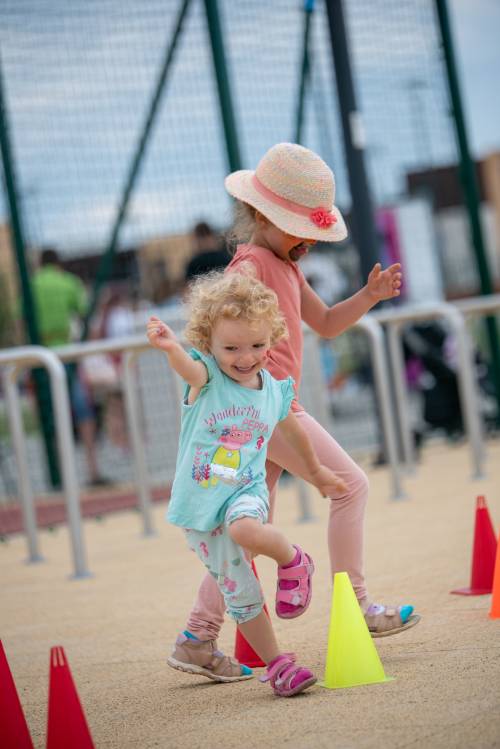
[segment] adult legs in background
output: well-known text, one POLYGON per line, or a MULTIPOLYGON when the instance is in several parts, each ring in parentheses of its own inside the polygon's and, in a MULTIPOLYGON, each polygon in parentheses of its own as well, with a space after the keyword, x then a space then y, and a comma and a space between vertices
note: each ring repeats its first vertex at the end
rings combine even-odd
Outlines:
POLYGON ((89 478, 89 482, 91 486, 97 486, 109 484, 109 480, 105 479, 100 474, 97 461, 96 426, 95 412, 92 405, 89 394, 80 378, 77 368, 69 375, 70 381, 70 385, 71 405, 79 436, 82 442, 84 448, 89 478))

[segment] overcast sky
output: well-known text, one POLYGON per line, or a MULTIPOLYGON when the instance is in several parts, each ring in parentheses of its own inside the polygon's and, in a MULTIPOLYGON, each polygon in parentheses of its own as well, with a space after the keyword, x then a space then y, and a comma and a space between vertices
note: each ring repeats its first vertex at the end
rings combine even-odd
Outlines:
POLYGON ((500 102, 499 89, 500 67, 500 0, 449 0, 449 7, 455 43, 457 61, 461 78, 464 103, 472 148, 478 156, 492 150, 500 150, 500 102))
MULTIPOLYGON (((0 46, 26 231, 31 245, 54 244, 60 248, 98 247, 107 241, 176 13, 177 0, 0 0, 0 46)), ((455 140, 448 112, 448 98, 439 54, 432 0, 345 0, 358 95, 367 130, 367 160, 373 191, 381 204, 404 193, 406 171, 455 161, 455 140)), ((192 3, 170 80, 148 146, 121 238, 125 242, 143 241, 146 237, 186 230, 202 217, 222 227, 230 220, 231 206, 222 185, 228 169, 202 1, 192 3)), ((218 0, 227 33, 225 40, 230 64, 243 167, 253 167, 272 143, 293 138, 303 19, 301 0, 218 0)), ((476 157, 500 148, 500 98, 497 94, 500 71, 500 0, 448 0, 471 148, 476 157)), ((336 171, 339 205, 348 209, 349 190, 338 118, 324 3, 318 0, 314 28, 313 86, 306 107, 303 142, 321 154, 336 171)))

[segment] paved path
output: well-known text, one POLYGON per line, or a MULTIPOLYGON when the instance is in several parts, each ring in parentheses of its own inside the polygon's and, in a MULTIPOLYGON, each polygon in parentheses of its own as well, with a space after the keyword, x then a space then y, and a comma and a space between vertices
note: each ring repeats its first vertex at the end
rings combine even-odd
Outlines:
MULTIPOLYGON (((200 562, 187 550, 180 532, 164 523, 162 507, 154 509, 158 535, 149 539, 140 538, 138 514, 128 511, 84 524, 93 579, 69 581, 69 547, 66 529, 42 533, 43 564, 25 566, 25 544, 19 536, 0 547, 0 632, 37 749, 45 746, 49 651, 52 645, 64 645, 97 748, 146 749, 157 747, 243 749, 270 746, 294 749, 434 748, 439 749, 500 747, 500 622, 488 619, 491 596, 468 598, 449 595, 449 590, 469 583, 475 495, 485 493, 497 533, 500 521, 500 443, 488 443, 488 479, 474 482, 469 480, 469 456, 464 447, 434 446, 425 450, 418 475, 406 482, 412 499, 398 503, 387 501, 388 482, 385 470, 370 471, 372 489, 367 521, 367 574, 373 596, 389 602, 413 602, 424 617, 418 626, 405 634, 376 641, 386 673, 396 679, 385 684, 330 691, 318 687, 293 700, 274 699, 268 686, 254 680, 231 685, 217 685, 173 671, 165 665, 166 654, 186 615, 201 574, 200 562)), ((289 622, 274 620, 283 649, 296 651, 302 660, 323 676, 330 605, 330 587, 325 539, 326 501, 313 494, 316 522, 297 526, 297 502, 291 488, 282 489, 277 523, 314 555, 317 566, 312 604, 306 616, 289 622)), ((257 565, 271 610, 275 577, 271 561, 259 559, 257 565)), ((219 644, 232 651, 234 626, 228 621, 219 644)))

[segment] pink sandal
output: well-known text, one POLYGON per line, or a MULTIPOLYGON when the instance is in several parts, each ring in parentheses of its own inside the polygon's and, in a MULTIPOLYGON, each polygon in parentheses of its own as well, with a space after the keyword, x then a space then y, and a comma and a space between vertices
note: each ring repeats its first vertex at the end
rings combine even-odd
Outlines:
POLYGON ((291 697, 303 691, 315 683, 318 680, 310 670, 295 664, 296 659, 294 653, 286 653, 278 656, 267 666, 266 673, 258 679, 262 682, 270 681, 272 687, 276 695, 286 697, 291 697))
POLYGON ((294 618, 303 614, 309 606, 312 593, 312 575, 314 571, 313 559, 298 546, 294 545, 299 555, 299 563, 290 567, 278 566, 278 577, 275 608, 277 616, 281 618, 294 618), (284 584, 282 588, 280 584, 282 580, 284 584))

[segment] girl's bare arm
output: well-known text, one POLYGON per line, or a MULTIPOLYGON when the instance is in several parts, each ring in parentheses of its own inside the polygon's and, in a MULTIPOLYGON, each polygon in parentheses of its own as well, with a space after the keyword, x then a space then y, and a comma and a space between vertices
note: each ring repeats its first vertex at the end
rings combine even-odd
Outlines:
POLYGON ((346 331, 374 306, 381 300, 388 299, 399 296, 402 276, 400 264, 396 263, 383 270, 378 262, 369 274, 367 284, 359 291, 347 299, 329 308, 307 283, 303 285, 301 300, 301 312, 302 318, 316 333, 325 338, 332 338, 346 331))
POLYGON ((170 365, 191 387, 200 389, 206 384, 208 377, 207 371, 205 365, 200 361, 195 361, 188 355, 179 342, 172 330, 163 322, 158 317, 151 316, 147 324, 147 334, 150 344, 154 347, 165 352, 167 355, 170 365))

